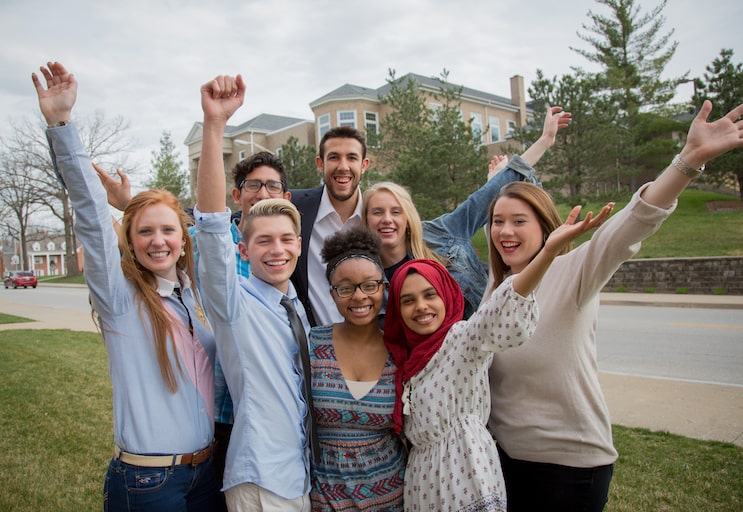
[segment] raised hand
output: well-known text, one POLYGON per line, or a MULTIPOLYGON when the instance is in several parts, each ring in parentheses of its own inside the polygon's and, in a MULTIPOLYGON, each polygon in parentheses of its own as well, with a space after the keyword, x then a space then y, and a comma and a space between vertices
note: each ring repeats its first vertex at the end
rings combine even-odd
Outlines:
POLYGON ((501 171, 507 167, 508 161, 508 157, 504 155, 495 155, 489 163, 488 168, 488 172, 487 179, 489 180, 499 173, 501 171))
POLYGON ((40 70, 46 80, 46 90, 36 73, 32 73, 32 81, 37 92, 41 111, 48 125, 52 126, 62 122, 66 122, 70 120, 72 108, 75 104, 77 92, 77 82, 74 76, 66 70, 60 62, 48 62, 46 68, 42 66, 40 70))
POLYGON ((699 167, 706 162, 726 152, 739 147, 743 147, 743 120, 740 119, 743 114, 743 104, 739 105, 723 117, 711 123, 707 121, 712 109, 712 103, 706 99, 700 110, 692 122, 687 136, 686 143, 681 153, 682 160, 692 167, 699 167))
POLYGON ((583 234, 601 225, 609 216, 614 206, 613 201, 605 205, 594 218, 593 214, 590 210, 582 221, 577 222, 582 206, 576 206, 572 209, 565 222, 551 233, 545 242, 545 249, 553 254, 557 254, 566 246, 583 234))
POLYGON ((550 145, 554 144, 557 132, 561 129, 567 128, 572 121, 572 114, 569 112, 564 112, 562 107, 558 106, 548 107, 545 117, 543 128, 542 136, 550 141, 550 145))
POLYGON ((554 145, 558 130, 568 127, 572 120, 572 114, 569 112, 564 112, 562 107, 558 106, 548 107, 545 117, 542 134, 521 156, 523 160, 533 167, 535 166, 547 150, 554 145))
POLYGON ((119 210, 123 211, 131 199, 131 186, 127 175, 120 169, 115 169, 121 181, 117 181, 100 166, 94 163, 92 164, 100 179, 107 193, 107 199, 109 204, 119 210))
POLYGON ((239 74, 235 76, 220 75, 205 84, 201 88, 201 101, 205 122, 212 120, 218 122, 226 122, 243 103, 245 95, 246 87, 241 75, 239 74))

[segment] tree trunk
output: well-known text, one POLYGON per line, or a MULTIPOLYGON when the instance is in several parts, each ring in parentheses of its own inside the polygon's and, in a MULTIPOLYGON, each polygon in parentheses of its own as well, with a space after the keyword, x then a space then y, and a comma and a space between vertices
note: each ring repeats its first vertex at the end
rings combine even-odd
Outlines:
POLYGON ((65 231, 67 276, 76 276, 80 275, 80 269, 78 265, 76 246, 76 238, 73 231, 74 219, 73 211, 70 207, 66 193, 63 202, 64 225, 65 231))

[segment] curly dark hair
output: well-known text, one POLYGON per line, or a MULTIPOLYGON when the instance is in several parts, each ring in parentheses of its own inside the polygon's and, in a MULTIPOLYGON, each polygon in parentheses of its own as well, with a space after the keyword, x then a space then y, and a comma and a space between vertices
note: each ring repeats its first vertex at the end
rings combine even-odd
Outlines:
POLYGON ((326 277, 330 282, 330 276, 339 262, 343 259, 357 257, 365 257, 377 264, 384 275, 383 266, 380 255, 381 249, 381 242, 380 238, 365 227, 359 226, 337 232, 326 239, 321 252, 321 256, 326 265, 326 277))
POLYGON ((283 163, 279 157, 267 151, 261 151, 237 163, 234 167, 232 173, 235 188, 240 188, 243 181, 249 175, 257 168, 263 166, 267 166, 276 170, 280 177, 280 180, 286 192, 287 188, 287 178, 285 169, 283 163))

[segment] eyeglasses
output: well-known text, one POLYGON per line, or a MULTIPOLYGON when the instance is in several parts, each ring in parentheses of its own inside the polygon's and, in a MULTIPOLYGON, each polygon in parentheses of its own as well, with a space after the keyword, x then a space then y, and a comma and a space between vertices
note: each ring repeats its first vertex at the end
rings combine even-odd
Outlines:
POLYGON ((282 194, 284 191, 284 186, 281 181, 271 180, 267 180, 266 182, 256 179, 244 179, 240 185, 240 189, 255 193, 259 192, 261 188, 265 186, 266 189, 269 194, 282 194))
POLYGON ((356 289, 360 289, 365 295, 373 295, 378 291, 380 286, 384 284, 384 280, 372 280, 356 284, 333 285, 331 288, 340 298, 346 298, 350 297, 355 293, 356 289))

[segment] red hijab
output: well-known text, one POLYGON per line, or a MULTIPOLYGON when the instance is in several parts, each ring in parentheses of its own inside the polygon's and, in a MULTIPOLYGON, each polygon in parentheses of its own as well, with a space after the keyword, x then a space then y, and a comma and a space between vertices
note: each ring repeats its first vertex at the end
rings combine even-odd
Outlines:
POLYGON ((391 280, 384 322, 384 341, 397 367, 395 380, 396 386, 396 398, 393 419, 396 432, 402 432, 402 399, 403 383, 419 372, 438 351, 452 325, 464 318, 464 299, 459 285, 444 267, 436 261, 424 259, 415 259, 407 262, 397 269, 391 280), (405 325, 400 314, 400 295, 405 278, 412 273, 417 273, 430 282, 444 302, 445 308, 445 318, 438 330, 430 335, 421 335, 414 332, 405 325))

